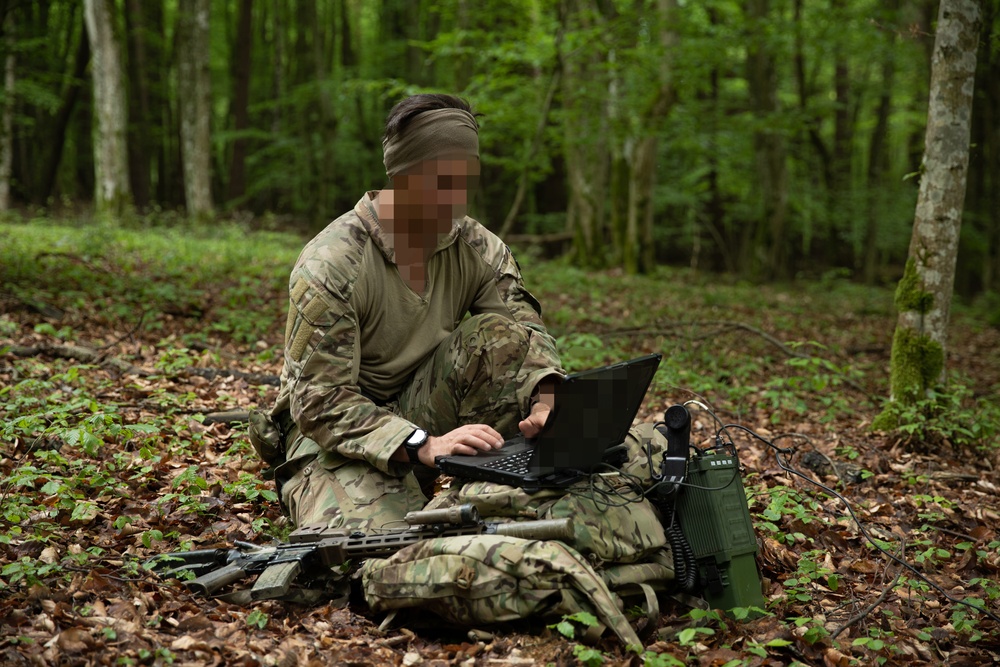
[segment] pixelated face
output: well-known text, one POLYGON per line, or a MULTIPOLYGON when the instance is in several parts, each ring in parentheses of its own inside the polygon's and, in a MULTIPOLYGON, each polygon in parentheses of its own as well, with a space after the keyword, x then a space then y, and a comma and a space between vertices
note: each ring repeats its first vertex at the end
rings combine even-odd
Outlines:
POLYGON ((425 160, 393 178, 394 206, 404 208, 403 217, 412 220, 446 222, 466 216, 470 192, 478 185, 480 165, 478 160, 465 157, 425 160))

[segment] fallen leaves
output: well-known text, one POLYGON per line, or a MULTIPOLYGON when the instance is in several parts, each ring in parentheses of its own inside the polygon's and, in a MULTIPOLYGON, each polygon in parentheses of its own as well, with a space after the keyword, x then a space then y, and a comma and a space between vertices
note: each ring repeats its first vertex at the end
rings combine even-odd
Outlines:
MULTIPOLYGON (((120 365, 83 366, 66 359, 0 356, 0 386, 58 377, 57 385, 31 400, 53 402, 43 419, 78 420, 102 409, 114 413, 119 425, 147 425, 152 432, 105 432, 91 457, 63 438, 18 436, 0 455, 0 478, 21 470, 21 478, 1 488, 6 500, 23 496, 16 518, 5 517, 21 536, 0 544, 0 560, 7 566, 52 567, 13 579, 14 568, 0 577, 0 663, 115 665, 120 657, 140 664, 280 666, 303 665, 484 665, 575 664, 571 643, 545 633, 540 622, 470 636, 432 624, 381 631, 361 603, 345 608, 264 602, 246 608, 195 597, 178 582, 158 580, 138 566, 147 556, 183 547, 208 548, 245 540, 264 541, 265 519, 281 531, 280 509, 261 494, 274 486, 257 478, 260 467, 238 423, 201 423, 195 415, 273 403, 277 388, 233 374, 175 375, 165 371, 172 353, 195 368, 208 369, 221 363, 273 378, 280 370, 280 359, 261 354, 280 348, 283 320, 277 317, 268 340, 243 347, 211 333, 188 346, 194 322, 164 317, 156 331, 137 331, 124 339, 107 321, 82 313, 72 326, 83 341, 120 341, 109 351, 143 374, 122 374, 120 365), (61 489, 59 479, 76 481, 61 489)), ((705 665, 786 665, 794 662, 835 667, 886 660, 886 664, 989 664, 999 651, 995 624, 979 619, 971 629, 963 625, 973 614, 946 601, 907 571, 894 589, 887 590, 901 569, 869 544, 841 501, 780 466, 773 450, 752 439, 736 440, 758 530, 759 560, 772 616, 740 623, 727 619, 687 648, 672 640, 657 641, 646 650, 705 665)), ((782 371, 768 344, 729 335, 712 343, 710 370, 722 375, 715 358, 739 357, 757 366, 725 381, 744 390, 745 402, 720 413, 793 450, 782 457, 797 471, 844 494, 867 532, 956 597, 986 597, 1000 575, 1000 491, 990 457, 962 462, 949 452, 913 454, 865 430, 873 411, 863 403, 844 413, 805 405, 799 413, 775 406, 765 384, 782 371), (815 453, 816 467, 803 464, 805 453, 815 453)), ((545 304, 572 306, 582 318, 573 325, 598 335, 642 310, 625 294, 601 298, 601 316, 571 295, 539 294, 545 304)), ((835 336, 889 342, 880 318, 852 317, 851 332, 839 333, 820 312, 795 318, 797 339, 837 341, 835 336)), ((655 421, 668 405, 692 396, 662 384, 649 396, 640 418, 655 421)), ((18 314, 17 345, 41 347, 52 342, 33 330, 38 316, 18 314)), ((700 446, 712 443, 717 425, 705 412, 696 410, 692 440, 700 446)), ((964 336, 984 351, 998 348, 1000 333, 978 330, 964 336)), ((637 336, 628 350, 664 350, 662 337, 637 336)), ((761 330, 774 330, 764 309, 747 305, 730 316, 763 318, 761 330)), ((637 664, 617 648, 604 643, 609 664, 637 664)), ((661 627, 673 625, 688 609, 666 605, 661 627)), ((1000 377, 996 363, 979 368, 986 388, 1000 377)), ((680 343, 695 347, 707 343, 691 338, 680 343)))

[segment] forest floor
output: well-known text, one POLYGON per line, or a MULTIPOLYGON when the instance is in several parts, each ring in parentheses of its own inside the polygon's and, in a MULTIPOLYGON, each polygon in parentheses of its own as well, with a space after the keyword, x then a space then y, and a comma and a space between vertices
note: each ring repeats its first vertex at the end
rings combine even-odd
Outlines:
MULTIPOLYGON (((210 231, 181 227, 131 230, 37 220, 0 227, 0 665, 567 665, 789 665, 914 664, 983 665, 1000 663, 1000 497, 998 419, 1000 329, 983 310, 956 304, 948 340, 951 387, 908 433, 873 433, 869 427, 885 396, 894 317, 891 288, 862 288, 834 277, 770 287, 749 285, 691 271, 666 270, 644 278, 581 270, 520 256, 526 282, 541 304, 570 371, 657 351, 665 355, 639 418, 655 422, 671 404, 696 398, 724 421, 753 429, 762 439, 733 431, 756 532, 767 614, 752 620, 696 613, 664 596, 660 621, 641 653, 628 653, 609 636, 587 647, 534 620, 511 626, 470 629, 410 620, 380 629, 383 618, 358 604, 258 602, 245 607, 201 597, 140 567, 147 558, 163 552, 233 545, 238 539, 263 544, 289 530, 240 423, 212 422, 205 415, 271 405, 276 394, 290 269, 303 239, 223 225, 210 231), (765 439, 792 450, 785 470, 765 439), (846 497, 863 530, 842 501, 808 480, 821 483, 846 497), (954 599, 985 606, 985 614, 954 599)), ((716 433, 709 413, 695 410, 694 444, 710 442, 716 433)))

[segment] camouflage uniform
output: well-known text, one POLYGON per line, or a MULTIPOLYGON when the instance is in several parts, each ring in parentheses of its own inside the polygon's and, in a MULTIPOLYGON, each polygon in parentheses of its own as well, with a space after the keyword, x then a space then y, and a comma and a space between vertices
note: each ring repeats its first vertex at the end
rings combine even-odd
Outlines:
POLYGON ((276 472, 283 502, 298 525, 319 521, 366 531, 402 521, 403 514, 427 503, 410 465, 389 459, 417 427, 439 436, 463 424, 486 423, 507 437, 516 433, 518 421, 528 414, 532 390, 543 377, 561 373, 554 341, 543 326, 538 302, 524 289, 517 264, 502 241, 471 218, 458 219, 428 261, 425 294, 417 296, 398 275, 391 238, 379 225, 371 193, 365 194, 352 211, 335 220, 306 246, 292 271, 281 390, 271 415, 286 437, 287 460, 276 472))

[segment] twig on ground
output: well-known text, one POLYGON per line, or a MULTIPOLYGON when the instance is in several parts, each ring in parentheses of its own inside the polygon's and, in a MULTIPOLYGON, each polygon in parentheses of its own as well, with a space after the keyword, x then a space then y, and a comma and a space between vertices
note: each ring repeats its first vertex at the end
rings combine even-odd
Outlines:
POLYGON ((148 312, 144 310, 141 314, 138 321, 134 327, 118 338, 96 349, 99 350, 106 350, 119 344, 126 339, 133 337, 136 332, 142 327, 145 318, 148 312))
POLYGON ((116 273, 104 267, 100 267, 74 254, 65 252, 41 252, 36 255, 36 260, 40 260, 49 257, 55 257, 65 259, 85 267, 95 272, 113 275, 116 273))
MULTIPOLYGON (((145 377, 155 374, 116 358, 103 358, 99 352, 91 348, 77 345, 39 345, 37 346, 12 346, 8 349, 9 353, 19 357, 37 356, 47 354, 62 358, 86 362, 110 367, 123 374, 130 374, 145 377)), ((212 380, 219 378, 232 377, 245 380, 251 384, 277 386, 280 382, 279 375, 249 372, 230 369, 222 369, 187 367, 169 375, 178 376, 193 375, 212 380)))
POLYGON ((726 332, 730 330, 744 330, 757 335, 778 348, 788 356, 800 358, 809 358, 809 355, 794 350, 767 332, 742 322, 724 320, 720 321, 710 320, 706 321, 676 322, 672 324, 658 325, 656 329, 640 329, 611 331, 600 335, 601 338, 620 336, 651 336, 655 335, 676 336, 683 336, 672 331, 676 329, 704 326, 721 327, 721 330, 712 332, 698 337, 688 335, 683 337, 691 339, 699 339, 726 332))
POLYGON ((896 574, 896 576, 891 584, 885 588, 878 598, 866 607, 859 613, 851 618, 838 628, 831 634, 831 639, 835 639, 845 630, 861 621, 874 611, 876 607, 883 603, 892 592, 899 581, 902 572, 896 574))
POLYGON ((23 308, 32 312, 39 314, 48 319, 59 320, 63 318, 66 313, 62 310, 48 304, 44 304, 39 305, 19 295, 9 292, 0 292, 0 306, 4 306, 0 311, 5 313, 8 307, 4 302, 18 304, 23 308))
MULTIPOLYGON (((600 339, 618 336, 666 336, 681 337, 691 340, 699 340, 717 336, 735 330, 742 330, 755 334, 775 346, 787 356, 795 358, 809 359, 812 355, 801 353, 785 344, 775 337, 767 332, 742 322, 734 321, 711 321, 678 322, 674 324, 658 325, 657 329, 641 329, 610 331, 599 335, 600 339), (721 328, 699 336, 687 335, 674 331, 675 329, 696 327, 698 326, 713 326, 721 328)), ((838 373, 842 382, 863 394, 870 400, 874 402, 875 398, 863 387, 853 380, 838 373)))

